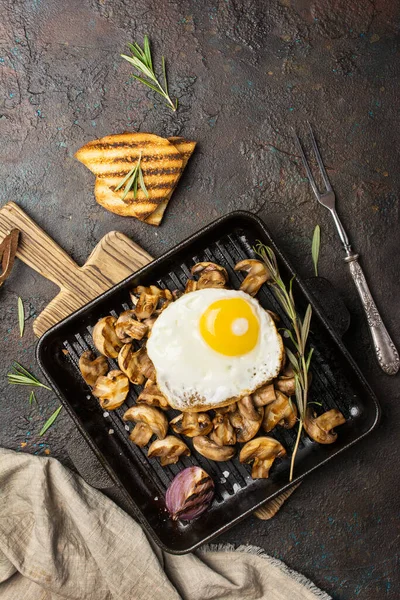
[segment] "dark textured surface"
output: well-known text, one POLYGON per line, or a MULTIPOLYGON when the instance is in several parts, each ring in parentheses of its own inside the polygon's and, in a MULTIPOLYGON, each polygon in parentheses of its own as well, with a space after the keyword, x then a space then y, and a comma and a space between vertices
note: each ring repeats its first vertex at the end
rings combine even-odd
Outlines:
MULTIPOLYGON (((356 249, 362 254, 366 274, 388 327, 400 346, 400 326, 396 318, 400 286, 398 248, 398 167, 396 143, 399 131, 398 90, 400 75, 398 45, 399 3, 380 0, 263 1, 131 2, 120 0, 34 0, 30 2, 1 0, 0 53, 1 204, 15 199, 80 263, 102 236, 112 228, 123 231, 156 256, 218 216, 241 207, 263 216, 276 239, 302 276, 311 275, 310 244, 314 224, 320 223, 322 231, 320 271, 341 291, 353 319, 345 340, 380 399, 384 413, 380 429, 325 470, 310 477, 270 523, 250 518, 220 541, 257 544, 311 578, 337 600, 398 598, 399 432, 399 379, 385 376, 375 362, 366 324, 329 215, 315 203, 298 162, 290 131, 294 125, 304 134, 307 117, 315 126, 338 199, 339 209, 356 249), (76 148, 94 137, 135 128, 163 135, 180 134, 198 140, 198 147, 186 170, 160 230, 110 214, 94 203, 92 174, 72 158, 76 148), (129 77, 130 67, 118 57, 126 41, 150 34, 158 60, 162 50, 169 60, 171 92, 179 97, 181 107, 176 115, 129 77)), ((65 414, 42 439, 37 431, 58 404, 50 392, 37 391, 38 406, 29 407, 27 388, 9 388, 4 378, 12 358, 35 370, 31 320, 55 294, 56 288, 17 262, 10 280, 0 289, 1 417, 0 445, 26 452, 49 453, 70 465, 64 446, 73 429, 65 414), (18 336, 17 295, 23 297, 28 321, 22 342, 18 336)))

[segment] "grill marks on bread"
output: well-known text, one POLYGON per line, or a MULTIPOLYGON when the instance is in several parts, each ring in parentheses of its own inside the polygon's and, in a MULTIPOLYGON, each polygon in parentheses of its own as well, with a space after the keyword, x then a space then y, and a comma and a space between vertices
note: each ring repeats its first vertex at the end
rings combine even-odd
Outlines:
POLYGON ((169 200, 194 149, 195 143, 179 137, 165 139, 155 135, 146 133, 126 133, 115 135, 107 136, 98 140, 93 140, 78 150, 75 156, 96 175, 95 194, 97 202, 110 211, 123 216, 133 216, 154 225, 159 225, 161 221, 169 200), (115 188, 137 163, 141 154, 142 173, 149 197, 138 187, 136 198, 131 190, 122 201, 124 186, 116 192, 115 188))

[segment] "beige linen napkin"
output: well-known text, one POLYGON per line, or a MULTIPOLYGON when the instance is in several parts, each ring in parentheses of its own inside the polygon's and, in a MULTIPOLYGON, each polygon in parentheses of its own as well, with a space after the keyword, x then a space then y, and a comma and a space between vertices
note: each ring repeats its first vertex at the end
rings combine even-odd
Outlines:
POLYGON ((320 590, 304 577, 290 570, 282 563, 251 547, 240 547, 236 550, 226 546, 219 552, 212 547, 184 556, 175 556, 165 553, 151 545, 139 525, 110 500, 53 459, 21 454, 0 448, 0 600, 153 600, 316 600, 330 600, 330 596, 320 590))

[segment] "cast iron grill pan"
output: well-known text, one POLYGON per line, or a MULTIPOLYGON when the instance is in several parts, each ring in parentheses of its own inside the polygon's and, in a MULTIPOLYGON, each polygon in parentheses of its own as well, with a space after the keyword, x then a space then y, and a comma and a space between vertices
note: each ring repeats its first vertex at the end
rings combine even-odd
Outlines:
MULTIPOLYGON (((287 282, 296 274, 276 247, 262 221, 246 212, 235 212, 208 226, 166 254, 99 297, 48 331, 39 342, 37 350, 38 361, 44 373, 98 458, 116 483, 129 499, 141 523, 160 546, 169 552, 180 554, 190 551, 219 534, 288 487, 289 458, 275 463, 269 480, 253 480, 250 475, 251 467, 240 464, 237 458, 223 463, 210 461, 193 451, 191 439, 184 438, 193 453, 176 464, 162 468, 157 459, 147 459, 147 448, 137 448, 128 438, 132 425, 124 422, 121 416, 133 404, 142 387, 133 385, 124 405, 115 411, 103 411, 80 375, 78 361, 83 350, 94 349, 91 332, 98 319, 108 314, 116 315, 132 306, 128 291, 138 285, 155 284, 162 288, 183 290, 193 264, 200 261, 211 261, 224 265, 229 274, 231 287, 238 289, 244 276, 232 269, 239 260, 254 256, 253 248, 257 240, 274 247, 283 277, 287 282), (215 499, 210 510, 193 522, 172 522, 165 509, 164 496, 169 483, 181 469, 197 464, 209 473, 216 485, 215 499)), ((341 342, 317 307, 313 306, 314 313, 309 340, 313 347, 311 399, 321 403, 323 411, 338 407, 348 421, 340 429, 336 444, 326 446, 318 445, 305 438, 301 444, 295 470, 296 481, 340 452, 371 431, 378 421, 379 408, 375 397, 341 342)), ((278 313, 281 318, 280 327, 289 327, 289 323, 268 286, 264 285, 257 297, 262 306, 278 313)), ((282 443, 290 455, 294 445, 296 432, 278 427, 270 434, 282 443)), ((299 311, 303 311, 312 298, 300 280, 295 277, 294 292, 299 311)), ((167 414, 169 420, 179 413, 171 409, 167 414)), ((109 359, 111 368, 118 368, 117 362, 109 359)))

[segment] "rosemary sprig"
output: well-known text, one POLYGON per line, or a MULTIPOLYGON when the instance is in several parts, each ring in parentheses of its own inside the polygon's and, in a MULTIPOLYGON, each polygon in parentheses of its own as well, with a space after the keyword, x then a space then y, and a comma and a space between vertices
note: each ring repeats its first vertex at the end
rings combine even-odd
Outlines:
POLYGON ((293 332, 288 333, 296 352, 292 352, 289 348, 286 348, 286 353, 293 368, 295 380, 295 393, 299 416, 299 426, 294 449, 292 453, 289 480, 292 481, 293 477, 294 466, 306 414, 308 397, 309 379, 308 373, 313 352, 313 347, 307 352, 306 348, 312 314, 312 308, 309 304, 304 317, 302 321, 297 313, 292 289, 293 279, 291 280, 288 288, 282 280, 274 251, 269 247, 259 242, 254 250, 260 257, 266 265, 271 275, 271 277, 268 283, 271 287, 277 299, 288 316, 290 320, 293 332))
POLYGON ((43 426, 39 433, 39 436, 41 436, 50 428, 57 418, 62 408, 61 404, 49 418, 43 426))
POLYGON ((316 225, 314 230, 312 242, 312 260, 313 260, 315 276, 318 276, 318 264, 320 248, 320 226, 316 225))
POLYGON ((42 387, 51 391, 51 388, 43 384, 33 375, 18 363, 16 361, 12 366, 13 372, 7 373, 8 382, 9 384, 18 385, 24 385, 29 386, 42 387))
POLYGON ((22 337, 24 332, 25 319, 23 302, 21 298, 19 296, 18 298, 18 319, 19 323, 20 337, 22 337))
POLYGON ((137 196, 138 182, 139 182, 141 188, 147 199, 149 196, 147 189, 145 185, 143 174, 141 167, 141 161, 142 153, 140 152, 139 158, 137 163, 118 185, 114 190, 117 191, 125 184, 124 192, 121 199, 124 200, 129 192, 133 189, 133 194, 135 200, 137 196))
POLYGON ((154 70, 153 65, 149 40, 148 35, 144 36, 143 48, 142 49, 136 41, 132 44, 127 44, 133 56, 122 54, 120 56, 130 63, 143 75, 148 79, 133 74, 132 77, 162 96, 167 102, 169 107, 175 112, 178 106, 178 99, 174 103, 170 97, 168 87, 165 60, 164 56, 162 56, 162 67, 164 82, 164 88, 159 82, 154 70))

